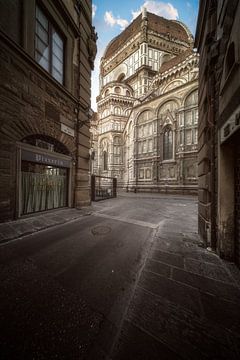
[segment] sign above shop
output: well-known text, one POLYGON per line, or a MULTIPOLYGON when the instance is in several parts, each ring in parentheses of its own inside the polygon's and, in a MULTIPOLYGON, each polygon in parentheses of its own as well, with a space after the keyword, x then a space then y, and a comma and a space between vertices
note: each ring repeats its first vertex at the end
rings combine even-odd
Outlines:
POLYGON ((230 117, 222 127, 220 131, 221 131, 221 143, 223 143, 225 141, 239 129, 240 129, 240 106, 238 106, 238 107, 233 113, 230 117))
POLYGON ((71 164, 71 160, 63 159, 60 158, 53 155, 37 153, 38 152, 33 152, 28 150, 22 149, 21 154, 21 159, 27 161, 39 163, 53 166, 58 167, 70 168, 71 164))
POLYGON ((69 135, 70 136, 74 137, 75 135, 74 129, 71 128, 61 123, 61 131, 69 135))

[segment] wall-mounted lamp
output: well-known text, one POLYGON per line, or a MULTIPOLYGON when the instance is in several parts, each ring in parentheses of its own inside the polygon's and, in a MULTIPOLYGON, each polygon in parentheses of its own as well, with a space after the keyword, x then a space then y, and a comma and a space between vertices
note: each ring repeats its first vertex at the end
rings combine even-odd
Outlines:
POLYGON ((94 113, 94 112, 90 106, 86 108, 88 109, 85 110, 85 112, 89 119, 90 118, 91 118, 94 113))
POLYGON ((94 160, 95 156, 95 150, 92 148, 90 148, 89 151, 89 156, 91 160, 94 160))

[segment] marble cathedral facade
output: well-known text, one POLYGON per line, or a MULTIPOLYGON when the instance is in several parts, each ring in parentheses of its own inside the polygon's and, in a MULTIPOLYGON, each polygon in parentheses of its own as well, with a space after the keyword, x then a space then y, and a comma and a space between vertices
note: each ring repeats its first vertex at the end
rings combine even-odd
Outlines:
POLYGON ((118 186, 130 191, 143 191, 193 193, 197 192, 197 166, 198 86, 198 56, 193 50, 193 37, 185 25, 179 21, 169 20, 150 13, 143 9, 142 13, 119 35, 109 43, 101 60, 100 77, 100 93, 97 99, 98 110, 91 125, 93 158, 92 173, 103 176, 118 177, 118 186))

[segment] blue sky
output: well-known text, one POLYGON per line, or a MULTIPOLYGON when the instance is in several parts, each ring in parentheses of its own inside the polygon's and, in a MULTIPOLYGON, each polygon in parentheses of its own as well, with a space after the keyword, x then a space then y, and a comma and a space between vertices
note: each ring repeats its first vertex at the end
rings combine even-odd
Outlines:
POLYGON ((169 19, 175 19, 184 22, 189 28, 194 36, 195 32, 198 9, 198 0, 173 0, 165 1, 147 0, 149 1, 141 0, 93 0, 93 26, 95 26, 98 36, 97 47, 98 45, 98 53, 95 62, 95 69, 92 74, 92 107, 96 112, 96 97, 99 93, 98 84, 99 68, 100 60, 107 45, 113 38, 123 31, 126 26, 137 16, 142 6, 146 7, 148 11, 169 19))

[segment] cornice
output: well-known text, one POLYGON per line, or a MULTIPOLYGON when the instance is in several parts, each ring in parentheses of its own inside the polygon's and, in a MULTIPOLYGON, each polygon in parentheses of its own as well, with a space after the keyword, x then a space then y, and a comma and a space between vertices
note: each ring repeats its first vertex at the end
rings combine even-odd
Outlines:
POLYGON ((127 97, 125 96, 121 96, 121 98, 120 98, 116 96, 109 96, 101 100, 97 103, 98 108, 104 107, 106 105, 115 104, 119 104, 132 106, 136 99, 134 98, 127 97))
POLYGON ((194 65, 197 66, 199 63, 199 56, 196 52, 195 54, 192 54, 185 59, 183 61, 167 70, 165 72, 157 74, 155 78, 153 79, 151 87, 152 89, 160 82, 175 74, 177 71, 187 69, 185 68, 193 67, 193 63, 192 65, 191 62, 194 61, 194 65))

